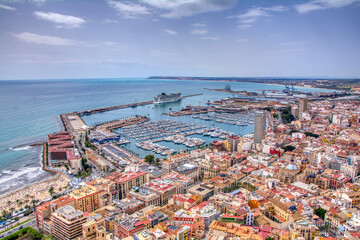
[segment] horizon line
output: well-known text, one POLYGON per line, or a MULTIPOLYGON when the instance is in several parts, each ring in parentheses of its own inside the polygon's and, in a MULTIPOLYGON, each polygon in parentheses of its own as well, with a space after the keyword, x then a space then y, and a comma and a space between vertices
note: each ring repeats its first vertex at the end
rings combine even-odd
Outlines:
MULTIPOLYGON (((166 78, 181 78, 179 77, 188 78, 209 78, 222 80, 231 79, 257 79, 272 80, 277 79, 290 80, 294 79, 303 80, 342 80, 360 80, 360 76, 358 77, 329 77, 323 76, 315 77, 317 76, 299 77, 301 76, 283 77, 272 76, 262 77, 261 76, 255 77, 235 77, 203 76, 193 76, 173 75, 153 75, 155 76, 139 77, 87 77, 65 78, 40 78, 18 79, 0 79, 0 81, 34 81, 39 80, 37 81, 50 80, 75 80, 98 79, 141 79, 156 80, 156 77, 163 78, 158 80, 166 80, 166 78)), ((167 79, 170 80, 182 80, 180 79, 167 79)))

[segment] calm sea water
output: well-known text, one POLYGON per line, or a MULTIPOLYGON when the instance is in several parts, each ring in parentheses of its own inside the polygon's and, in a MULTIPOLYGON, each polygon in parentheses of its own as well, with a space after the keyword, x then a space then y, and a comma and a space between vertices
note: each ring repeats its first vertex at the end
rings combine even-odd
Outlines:
MULTIPOLYGON (((172 103, 159 107, 151 105, 108 112, 83 117, 87 124, 91 125, 93 123, 136 114, 150 115, 151 120, 168 119, 198 123, 188 117, 173 118, 160 114, 170 109, 177 110, 188 105, 196 105, 203 104, 208 101, 231 96, 231 94, 206 90, 202 88, 225 88, 226 82, 157 80, 137 79, 68 79, 66 80, 46 80, 0 81, 0 194, 10 189, 14 189, 49 176, 50 175, 42 170, 40 161, 41 147, 30 147, 29 144, 46 140, 47 134, 61 130, 62 126, 59 119, 59 114, 69 112, 107 106, 150 100, 156 95, 162 92, 169 92, 178 91, 185 95, 201 93, 204 95, 183 99, 180 103, 172 103)), ((233 90, 259 91, 265 89, 281 90, 285 87, 278 85, 270 85, 251 83, 230 83, 233 90)), ((241 129, 235 129, 237 133, 247 133, 252 132, 252 126, 241 129)), ((305 91, 327 91, 325 90, 301 88, 305 91)), ((225 130, 235 130, 230 126, 221 126, 225 130)))

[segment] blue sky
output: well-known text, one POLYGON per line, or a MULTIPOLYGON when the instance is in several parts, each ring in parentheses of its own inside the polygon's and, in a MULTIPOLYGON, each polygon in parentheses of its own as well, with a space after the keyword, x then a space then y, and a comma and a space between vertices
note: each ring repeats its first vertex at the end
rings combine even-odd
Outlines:
POLYGON ((269 0, 142 0, 135 1, 107 0, 0 0, 0 79, 96 78, 146 77, 153 75, 256 77, 360 77, 360 0, 317 0, 313 1, 269 0))

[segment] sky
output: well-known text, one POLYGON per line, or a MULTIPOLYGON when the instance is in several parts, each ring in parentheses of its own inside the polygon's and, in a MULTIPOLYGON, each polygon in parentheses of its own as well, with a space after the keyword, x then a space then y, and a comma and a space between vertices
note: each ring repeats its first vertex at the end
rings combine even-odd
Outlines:
POLYGON ((129 1, 111 0, 0 0, 0 80, 25 79, 100 78, 139 78, 151 76, 265 77, 303 77, 336 78, 360 78, 360 0, 219 0, 135 0, 129 1))

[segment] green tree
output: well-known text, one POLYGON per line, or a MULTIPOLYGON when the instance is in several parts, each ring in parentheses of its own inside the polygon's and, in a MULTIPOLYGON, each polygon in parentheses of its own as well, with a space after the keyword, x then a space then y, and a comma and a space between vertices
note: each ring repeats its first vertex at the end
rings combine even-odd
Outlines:
POLYGON ((5 240, 10 240, 23 239, 40 240, 44 237, 42 233, 30 227, 28 227, 21 229, 21 230, 14 233, 2 239, 5 240))
POLYGON ((81 159, 82 165, 83 166, 85 166, 86 162, 87 164, 87 159, 83 158, 81 159))
POLYGON ((153 164, 155 159, 154 155, 148 154, 150 155, 146 155, 144 158, 144 161, 150 164, 153 164))
POLYGON ((11 208, 10 211, 11 211, 11 215, 13 215, 14 209, 15 208, 11 208))
POLYGON ((314 211, 314 214, 318 216, 323 219, 325 218, 325 215, 327 211, 324 209, 320 207, 318 208, 314 211))
POLYGON ((54 190, 53 186, 51 186, 48 191, 50 192, 48 193, 52 196, 54 192, 54 190))
POLYGON ((34 211, 35 209, 35 204, 36 202, 33 198, 31 201, 34 211))
POLYGON ((288 108, 282 109, 281 112, 281 117, 283 121, 283 122, 287 123, 291 123, 294 119, 295 121, 295 117, 291 114, 291 109, 290 107, 288 108))
POLYGON ((308 136, 316 138, 320 137, 318 136, 320 135, 309 132, 305 132, 305 135, 308 136))
POLYGON ((295 149, 295 147, 291 145, 286 145, 288 146, 284 146, 283 148, 285 152, 290 151, 296 150, 295 149))

